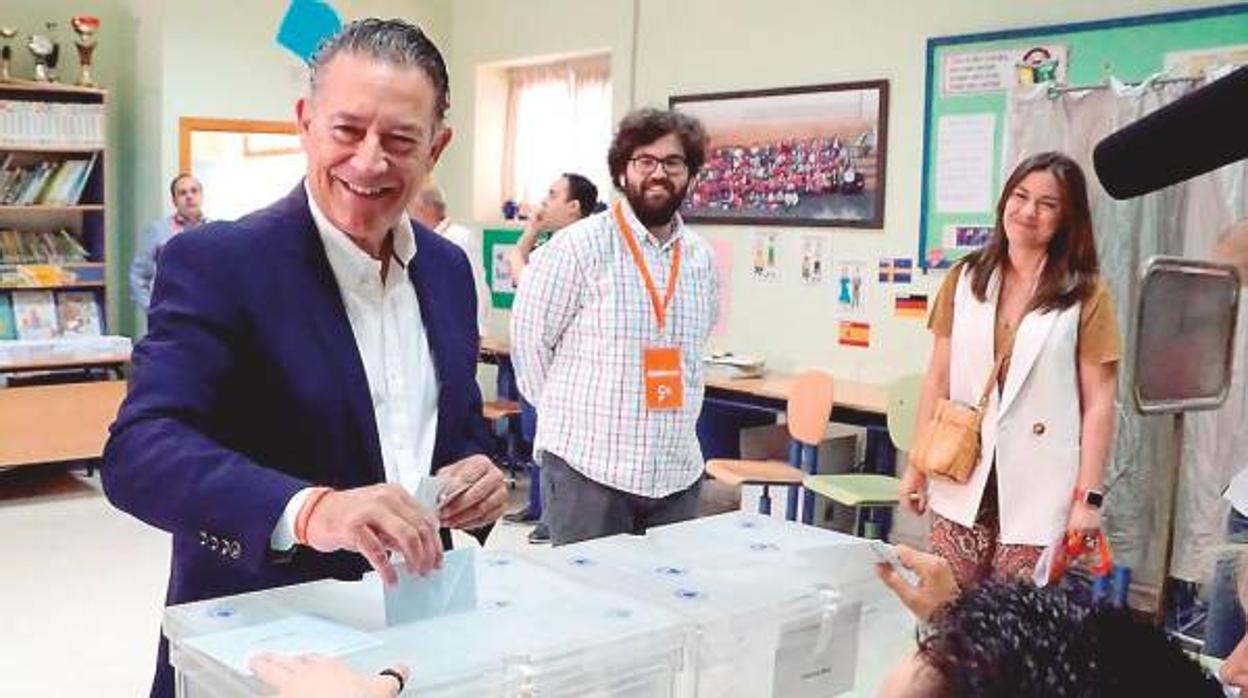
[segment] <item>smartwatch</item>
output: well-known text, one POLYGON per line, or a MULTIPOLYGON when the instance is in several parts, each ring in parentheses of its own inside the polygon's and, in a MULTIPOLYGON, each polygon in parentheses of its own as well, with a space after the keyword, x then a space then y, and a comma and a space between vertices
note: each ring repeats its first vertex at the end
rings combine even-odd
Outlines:
POLYGON ((1096 509, 1100 509, 1104 501, 1104 493, 1096 489, 1090 489, 1076 488, 1074 497, 1074 501, 1084 503, 1096 509))

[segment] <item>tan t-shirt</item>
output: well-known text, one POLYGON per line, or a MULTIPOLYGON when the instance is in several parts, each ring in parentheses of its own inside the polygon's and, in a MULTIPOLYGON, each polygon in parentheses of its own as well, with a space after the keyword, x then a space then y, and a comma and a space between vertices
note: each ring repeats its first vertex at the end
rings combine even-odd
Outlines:
MULTIPOLYGON (((1121 345, 1110 291, 1104 279, 1098 277, 1095 289, 1090 299, 1081 304, 1077 355, 1082 362, 1109 363, 1121 360, 1121 345)), ((941 286, 928 321, 928 327, 937 337, 951 337, 954 317, 954 302, 959 276, 966 265, 958 264, 948 274, 941 286)), ((994 358, 1008 350, 1013 334, 994 330, 994 358)), ((1009 366, 1004 366, 999 379, 1002 383, 1009 366)))

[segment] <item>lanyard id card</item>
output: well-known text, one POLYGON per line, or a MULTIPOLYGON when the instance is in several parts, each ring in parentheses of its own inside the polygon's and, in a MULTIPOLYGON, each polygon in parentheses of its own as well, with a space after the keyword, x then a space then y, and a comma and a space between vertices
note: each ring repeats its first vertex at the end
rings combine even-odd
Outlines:
MULTIPOLYGON (((649 410, 676 410, 683 407, 683 370, 680 347, 647 346, 643 348, 642 364, 645 405, 649 410)), ((637 242, 624 217, 621 204, 617 202, 613 211, 616 224, 625 240, 650 298, 660 333, 664 327, 667 309, 674 294, 681 263, 681 249, 677 241, 673 253, 673 263, 664 297, 660 297, 637 242)))

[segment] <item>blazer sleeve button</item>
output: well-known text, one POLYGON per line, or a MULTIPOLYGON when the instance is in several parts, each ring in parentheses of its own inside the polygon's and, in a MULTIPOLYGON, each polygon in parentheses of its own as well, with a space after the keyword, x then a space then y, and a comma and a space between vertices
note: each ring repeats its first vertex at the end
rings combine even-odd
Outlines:
POLYGON ((1033 434, 1037 436, 1043 436, 1046 431, 1046 425, 1042 422, 1036 422, 1032 427, 1033 434))

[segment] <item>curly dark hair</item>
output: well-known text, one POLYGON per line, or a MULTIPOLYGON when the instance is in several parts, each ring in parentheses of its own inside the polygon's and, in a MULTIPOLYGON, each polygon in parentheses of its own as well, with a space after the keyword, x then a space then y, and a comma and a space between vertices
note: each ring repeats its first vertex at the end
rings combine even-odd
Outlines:
POLYGON ((705 129, 698 119, 678 111, 646 108, 632 111, 622 119, 608 151, 608 163, 610 175, 615 186, 621 188, 622 176, 635 150, 670 134, 675 134, 680 141, 685 154, 689 180, 694 178, 704 162, 708 139, 705 129))
POLYGON ((1135 620, 1124 610, 1087 606, 1062 591, 1041 589, 1025 583, 1004 584, 991 581, 967 592, 936 614, 929 632, 920 640, 919 655, 941 678, 940 698, 1088 698, 1104 696, 1154 695, 1181 696, 1222 695, 1216 683, 1157 627, 1135 620))

